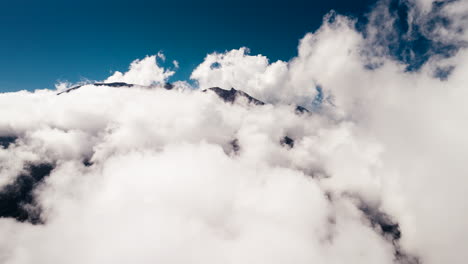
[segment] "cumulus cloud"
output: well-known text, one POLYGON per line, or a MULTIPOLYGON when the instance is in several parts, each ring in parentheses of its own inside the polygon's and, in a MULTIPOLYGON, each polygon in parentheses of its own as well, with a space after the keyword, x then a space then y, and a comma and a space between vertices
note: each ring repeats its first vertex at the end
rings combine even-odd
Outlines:
MULTIPOLYGON (((197 81, 201 88, 216 86, 227 89, 234 87, 241 87, 245 91, 257 98, 270 103, 298 104, 308 108, 312 107, 312 103, 318 95, 324 84, 325 88, 332 87, 332 83, 322 83, 318 78, 326 78, 330 81, 345 81, 348 76, 342 77, 343 73, 352 75, 354 70, 362 68, 362 64, 358 49, 363 40, 362 36, 355 31, 353 21, 345 17, 333 15, 334 19, 330 23, 330 15, 326 16, 322 26, 315 34, 309 33, 300 41, 298 49, 298 56, 288 62, 278 61, 270 63, 267 57, 260 55, 250 55, 248 48, 241 48, 237 50, 232 50, 221 54, 215 53, 207 55, 204 61, 193 71, 191 78, 197 81), (346 67, 350 67, 348 72, 341 71, 346 67)), ((328 99, 328 93, 323 97, 328 99)))
MULTIPOLYGON (((454 67, 444 80, 434 77, 434 69, 441 66, 441 60, 429 58, 416 70, 408 70, 408 62, 379 49, 376 39, 377 25, 370 23, 365 32, 356 31, 355 20, 332 13, 325 17, 322 28, 300 39, 297 56, 291 60, 271 62, 263 55, 253 55, 245 48, 207 55, 190 77, 199 84, 196 88, 183 81, 161 86, 173 72, 157 66, 156 55, 134 61, 126 73, 115 73, 105 82, 125 82, 139 85, 116 87, 104 84, 87 84, 58 96, 55 89, 0 94, 0 214, 0 262, 5 263, 211 263, 392 263, 410 264, 465 263, 468 254, 464 248, 468 241, 468 204, 463 201, 468 189, 466 160, 468 149, 466 72, 468 68, 468 53, 462 44, 442 62, 454 67), (225 93, 239 95, 224 101, 209 87, 242 90, 266 104, 251 103, 244 93, 234 90, 225 93), (297 111, 296 105, 305 107, 310 111, 297 111)), ((434 3, 409 2, 410 13, 426 13, 434 3)), ((460 24, 464 16, 453 16, 451 25, 460 24)), ((375 16, 387 2, 382 2, 369 16, 375 16)))
POLYGON ((165 58, 164 54, 160 52, 156 55, 146 57, 140 60, 136 60, 131 63, 128 71, 124 73, 117 71, 111 76, 104 81, 107 82, 124 82, 132 84, 149 85, 166 82, 175 72, 164 68, 159 66, 157 62, 157 58, 160 58, 164 62, 165 58))

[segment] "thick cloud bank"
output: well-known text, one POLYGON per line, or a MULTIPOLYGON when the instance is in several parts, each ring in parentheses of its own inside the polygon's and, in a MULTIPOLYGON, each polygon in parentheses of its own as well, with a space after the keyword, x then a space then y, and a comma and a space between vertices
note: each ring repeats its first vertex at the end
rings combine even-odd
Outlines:
POLYGON ((174 72, 157 65, 157 59, 166 59, 162 53, 134 61, 126 73, 117 72, 103 82, 55 90, 22 91, 0 95, 0 263, 340 263, 463 264, 468 258, 468 203, 465 196, 468 191, 468 124, 467 90, 468 53, 465 48, 468 5, 463 1, 436 2, 420 1, 383 1, 369 14, 366 28, 358 30, 353 19, 330 13, 318 31, 306 35, 300 40, 297 56, 290 61, 271 62, 263 55, 251 55, 247 48, 208 55, 191 75, 199 86, 193 87, 186 82, 165 83, 174 72), (411 42, 423 37, 430 42, 425 49, 411 42), (395 47, 393 35, 401 39, 395 47), (451 46, 450 51, 439 47, 451 46))

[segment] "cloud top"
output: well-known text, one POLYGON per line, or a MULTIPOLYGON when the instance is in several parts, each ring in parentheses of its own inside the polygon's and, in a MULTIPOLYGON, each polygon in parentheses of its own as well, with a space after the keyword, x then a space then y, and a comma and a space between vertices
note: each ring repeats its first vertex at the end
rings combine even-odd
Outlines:
MULTIPOLYGON (((265 56, 252 54, 245 48, 209 54, 191 74, 196 86, 183 81, 163 86, 174 72, 159 66, 157 60, 166 58, 162 53, 132 62, 127 73, 116 72, 104 82, 128 82, 135 85, 84 84, 80 88, 58 95, 56 90, 23 91, 0 94, 0 261, 11 264, 30 263, 317 263, 354 263, 413 264, 464 263, 468 256, 465 246, 468 242, 468 206, 464 199, 468 190, 467 170, 468 142, 466 73, 468 69, 468 52, 459 41, 466 38, 466 31, 454 32, 467 16, 450 16, 449 26, 435 30, 456 37, 457 50, 449 56, 430 55, 417 69, 408 70, 408 61, 399 59, 390 52, 391 43, 375 32, 391 32, 395 18, 387 1, 382 1, 369 16, 375 18, 380 14, 388 24, 369 24, 365 32, 357 30, 353 19, 333 13, 327 15, 321 28, 304 36, 299 43, 297 56, 288 61, 271 61, 265 56), (444 67, 452 69, 443 79, 433 73, 444 67), (240 91, 226 101, 219 96, 233 94, 232 86, 240 91), (297 111, 296 105, 304 106, 310 111, 297 111)), ((438 7, 439 2, 408 1, 409 25, 430 25, 422 17, 438 10, 444 14, 462 14, 466 4, 458 0, 438 7)), ((440 35, 427 33, 435 42, 440 35)))
POLYGON ((165 57, 163 53, 159 53, 156 55, 148 56, 140 60, 138 59, 131 63, 128 71, 124 73, 117 71, 115 73, 105 80, 105 82, 124 82, 132 84, 144 85, 148 86, 149 85, 167 82, 168 78, 174 74, 175 72, 164 68, 159 66, 157 62, 157 57, 164 61, 165 57))

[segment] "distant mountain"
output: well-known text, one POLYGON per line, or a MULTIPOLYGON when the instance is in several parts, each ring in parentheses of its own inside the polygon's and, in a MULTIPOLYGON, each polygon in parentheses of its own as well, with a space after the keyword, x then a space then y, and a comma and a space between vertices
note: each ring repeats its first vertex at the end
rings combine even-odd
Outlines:
MULTIPOLYGON (((212 91, 217 95, 225 102, 230 103, 234 103, 237 99, 242 97, 246 99, 250 103, 256 105, 265 105, 264 102, 253 97, 247 93, 243 91, 232 88, 229 90, 223 89, 219 87, 212 87, 201 91, 203 92, 212 91)), ((98 86, 106 86, 119 88, 122 87, 129 87, 138 86, 135 84, 131 84, 123 82, 102 83, 94 83, 91 85, 98 86)), ((75 86, 63 91, 58 93, 57 95, 62 95, 60 94, 68 93, 72 91, 80 88, 85 85, 78 85, 80 86, 75 86)), ((295 110, 297 114, 301 114, 309 111, 305 108, 301 106, 296 106, 295 110)), ((174 85, 170 83, 166 83, 162 86, 167 90, 172 90, 174 87, 174 85)), ((141 86, 139 87, 152 88, 149 86, 141 86)))
POLYGON ((248 102, 257 105, 264 105, 265 103, 257 99, 242 91, 231 88, 230 90, 226 90, 218 87, 214 87, 203 90, 203 92, 210 91, 212 91, 220 97, 223 101, 231 103, 234 103, 237 98, 242 97, 246 98, 248 102))
MULTIPOLYGON (((232 103, 234 103, 236 99, 241 97, 246 98, 249 103, 256 105, 265 105, 265 103, 251 96, 247 93, 240 90, 237 90, 233 88, 229 89, 231 90, 226 90, 219 87, 214 87, 203 90, 203 92, 209 91, 213 91, 216 94, 225 102, 232 103)), ((295 110, 298 114, 306 112, 310 112, 307 109, 301 106, 296 106, 295 110)))
MULTIPOLYGON (((134 84, 130 84, 123 82, 113 82, 111 83, 93 83, 92 85, 97 86, 101 86, 118 87, 130 87, 134 86, 134 84)), ((78 85, 80 86, 75 86, 59 93, 57 95, 63 94, 64 93, 68 93, 72 91, 80 88, 85 85, 78 85)))

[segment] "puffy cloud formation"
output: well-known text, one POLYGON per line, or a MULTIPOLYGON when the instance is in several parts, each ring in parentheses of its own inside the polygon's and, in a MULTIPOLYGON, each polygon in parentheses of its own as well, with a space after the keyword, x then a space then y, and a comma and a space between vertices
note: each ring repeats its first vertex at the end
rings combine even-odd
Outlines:
MULTIPOLYGON (((122 81, 141 85, 117 87, 90 84, 60 95, 51 89, 0 94, 0 214, 0 262, 12 264, 27 263, 223 263, 391 263, 412 264, 465 263, 468 258, 468 205, 465 201, 468 185, 466 160, 468 156, 467 91, 468 52, 459 41, 467 35, 446 26, 447 34, 458 34, 455 51, 447 56, 426 59, 416 71, 408 71, 408 60, 398 60, 391 47, 383 48, 384 42, 376 42, 377 25, 371 22, 365 32, 356 31, 353 19, 333 14, 326 17, 321 28, 300 40, 297 56, 288 62, 270 62, 265 56, 249 54, 246 48, 208 55, 192 74, 200 87, 191 87, 185 81, 169 86, 141 86, 164 82, 171 72, 157 66, 155 56, 133 62, 128 73, 113 74, 106 82, 122 81), (266 103, 253 105, 240 92, 233 103, 223 101, 213 90, 203 90, 212 86, 239 89, 266 103), (436 78, 434 71, 442 65, 452 66, 446 78, 436 78), (309 112, 296 112, 296 104, 309 108, 309 112)), ((458 0, 439 7, 437 2, 411 2, 409 13, 427 14, 437 9, 461 14, 467 3, 458 0)), ((369 16, 384 12, 393 20, 388 2, 382 2, 369 16)), ((449 25, 462 25, 466 15, 454 16, 449 25)))
POLYGON ((124 73, 117 71, 104 82, 124 82, 133 84, 144 85, 148 86, 149 85, 166 82, 170 76, 171 76, 176 72, 158 66, 157 61, 157 57, 163 61, 165 60, 165 55, 161 52, 156 55, 148 56, 141 60, 136 60, 131 63, 128 71, 124 73))

